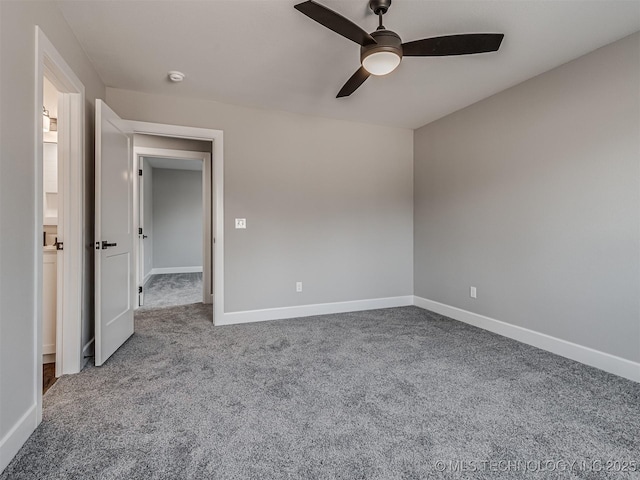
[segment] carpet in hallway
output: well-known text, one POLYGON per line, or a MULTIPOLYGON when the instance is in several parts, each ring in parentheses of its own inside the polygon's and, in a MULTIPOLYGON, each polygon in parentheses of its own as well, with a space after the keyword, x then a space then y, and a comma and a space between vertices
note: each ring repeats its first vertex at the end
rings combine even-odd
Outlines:
POLYGON ((202 302, 203 296, 202 273, 174 273, 172 274, 155 274, 148 280, 144 287, 144 309, 153 308, 183 305, 202 302))

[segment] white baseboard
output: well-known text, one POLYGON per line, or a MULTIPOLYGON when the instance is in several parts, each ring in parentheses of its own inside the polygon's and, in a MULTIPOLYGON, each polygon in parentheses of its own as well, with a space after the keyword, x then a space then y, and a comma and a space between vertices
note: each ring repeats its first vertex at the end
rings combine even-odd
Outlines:
POLYGON ((56 347, 55 343, 53 344, 43 345, 43 349, 42 351, 43 355, 50 354, 55 354, 56 352, 56 347))
POLYGON ((151 271, 144 276, 143 283, 143 287, 148 282, 152 275, 151 271))
POLYGON ((55 353, 53 354, 43 354, 42 361, 43 364, 54 363, 55 363, 56 359, 56 357, 55 353))
POLYGON ((414 305, 454 319, 550 352, 608 372, 640 383, 640 363, 635 362, 584 346, 529 329, 521 327, 445 304, 415 296, 414 305))
POLYGON ((31 434, 37 428, 37 408, 34 403, 27 411, 0 441, 0 473, 5 469, 31 434))
POLYGON ((215 321, 216 326, 237 324, 282 319, 294 318, 328 314, 341 313, 413 305, 413 295, 404 296, 341 302, 285 307, 224 313, 222 318, 216 318, 215 321))
POLYGON ((189 266, 187 267, 164 267, 154 268, 149 272, 149 276, 151 275, 160 274, 183 273, 194 273, 203 272, 203 266, 189 266))

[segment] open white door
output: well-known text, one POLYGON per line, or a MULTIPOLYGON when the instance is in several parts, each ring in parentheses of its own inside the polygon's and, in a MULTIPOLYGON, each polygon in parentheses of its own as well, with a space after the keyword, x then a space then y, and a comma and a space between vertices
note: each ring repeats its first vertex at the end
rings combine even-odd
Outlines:
POLYGON ((95 169, 95 360, 95 366, 102 365, 134 332, 133 312, 135 297, 135 270, 133 262, 133 181, 132 133, 128 128, 126 123, 121 119, 99 98, 96 102, 95 169))

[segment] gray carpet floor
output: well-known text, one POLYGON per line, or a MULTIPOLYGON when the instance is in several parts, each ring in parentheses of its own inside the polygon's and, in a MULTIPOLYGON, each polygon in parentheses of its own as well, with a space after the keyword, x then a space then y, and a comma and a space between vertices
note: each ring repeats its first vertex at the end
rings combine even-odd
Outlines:
POLYGON ((203 296, 202 273, 178 273, 174 274, 160 274, 152 275, 144 287, 144 309, 161 307, 176 306, 202 302, 203 296))
POLYGON ((91 367, 76 375, 62 377, 44 397, 43 422, 2 475, 0 480, 47 479, 408 479, 447 478, 638 478, 638 474, 617 471, 640 459, 640 385, 606 373, 414 307, 410 307, 212 328, 210 306, 196 305, 141 311, 136 318, 136 333, 101 368, 91 367))

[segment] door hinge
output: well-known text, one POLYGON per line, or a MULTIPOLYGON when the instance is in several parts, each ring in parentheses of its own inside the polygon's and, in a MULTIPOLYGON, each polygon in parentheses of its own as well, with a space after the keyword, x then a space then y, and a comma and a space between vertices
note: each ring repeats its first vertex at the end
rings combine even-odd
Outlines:
POLYGON ((63 242, 55 241, 56 250, 60 251, 64 250, 64 247, 63 242))
POLYGON ((143 288, 144 287, 140 286, 138 288, 138 292, 140 295, 143 291, 143 288))
POLYGON ((138 171, 138 175, 141 176, 142 176, 143 173, 141 172, 143 172, 142 169, 139 169, 138 171))
POLYGON ((142 228, 138 228, 138 234, 141 235, 143 234, 143 230, 142 228))

